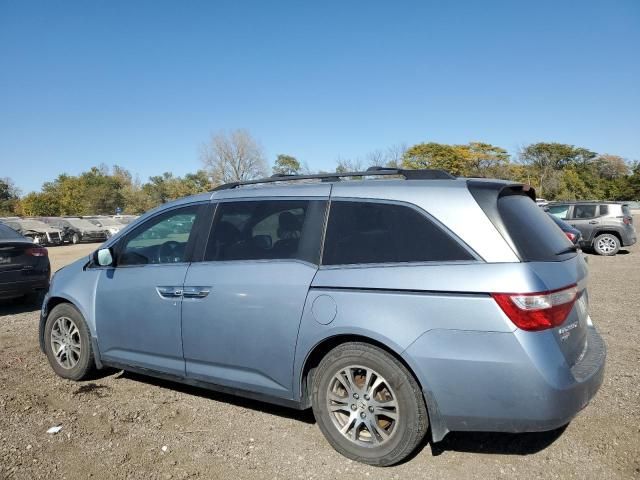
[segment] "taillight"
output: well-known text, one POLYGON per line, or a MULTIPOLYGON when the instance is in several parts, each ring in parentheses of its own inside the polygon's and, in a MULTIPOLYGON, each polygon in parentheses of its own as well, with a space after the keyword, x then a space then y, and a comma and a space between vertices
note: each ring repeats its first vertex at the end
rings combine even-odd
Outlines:
POLYGON ((632 218, 630 217, 624 217, 623 219, 623 223, 627 225, 630 225, 632 222, 632 218))
POLYGON ((570 232, 564 232, 566 236, 567 236, 570 241, 574 242, 576 235, 570 232))
POLYGON ((494 293, 492 296, 504 312, 517 327, 524 330, 535 331, 556 327, 563 324, 572 309, 578 294, 578 290, 576 284, 559 290, 534 293, 519 294, 515 293, 494 293))
POLYGON ((28 249, 27 248, 26 253, 27 255, 37 257, 44 257, 48 256, 48 251, 46 248, 42 247, 32 247, 28 249))

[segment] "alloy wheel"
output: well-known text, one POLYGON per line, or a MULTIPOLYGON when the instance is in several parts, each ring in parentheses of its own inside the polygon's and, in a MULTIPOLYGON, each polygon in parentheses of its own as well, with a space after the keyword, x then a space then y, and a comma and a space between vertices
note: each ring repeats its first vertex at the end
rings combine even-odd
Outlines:
POLYGON ((604 253, 609 253, 615 250, 617 246, 615 240, 609 237, 605 237, 598 240, 597 245, 598 249, 604 253))
POLYGON ((334 425, 344 437, 360 446, 371 447, 377 447, 389 441, 396 431, 400 413, 396 394, 385 378, 370 368, 359 366, 349 366, 339 370, 329 382, 327 396, 327 409, 334 425))
POLYGON ((74 321, 68 317, 64 316, 56 319, 51 330, 50 341, 52 351, 57 362, 65 369, 72 369, 78 363, 81 353, 80 331, 74 321))

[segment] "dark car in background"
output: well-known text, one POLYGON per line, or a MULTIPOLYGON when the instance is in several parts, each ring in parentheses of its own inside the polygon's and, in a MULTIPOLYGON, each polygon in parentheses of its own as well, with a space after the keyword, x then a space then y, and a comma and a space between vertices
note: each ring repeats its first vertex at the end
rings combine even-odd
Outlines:
POLYGON ((58 228, 62 230, 65 241, 75 244, 82 242, 104 242, 108 237, 106 231, 102 228, 92 223, 86 219, 71 217, 49 217, 44 220, 50 225, 58 228))
POLYGON ((636 231, 633 224, 633 219, 628 204, 620 202, 580 201, 572 202, 558 202, 550 203, 546 209, 550 214, 566 222, 581 232, 580 247, 592 249, 598 254, 608 256, 615 255, 621 247, 633 245, 637 240, 636 231))
POLYGON ((41 245, 59 245, 63 243, 63 234, 62 230, 37 219, 27 218, 11 218, 7 219, 3 219, 2 223, 14 230, 22 236, 26 237, 36 244, 41 245))
POLYGON ((47 249, 39 245, 34 244, 31 239, 25 237, 6 225, 0 223, 0 299, 5 299, 23 297, 30 302, 36 303, 48 289, 51 269, 47 249))
POLYGON ((581 237, 581 232, 564 221, 549 213, 550 218, 554 221, 572 243, 575 245, 579 244, 581 237))

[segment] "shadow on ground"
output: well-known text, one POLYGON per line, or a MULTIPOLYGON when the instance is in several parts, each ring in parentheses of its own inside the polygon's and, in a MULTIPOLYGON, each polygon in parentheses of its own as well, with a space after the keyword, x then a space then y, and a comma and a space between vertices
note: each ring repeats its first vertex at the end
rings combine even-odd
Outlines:
POLYGON ((115 379, 123 378, 148 384, 208 399, 262 412, 269 414, 300 421, 309 424, 314 424, 315 420, 312 412, 310 409, 302 411, 268 403, 224 393, 214 391, 203 388, 143 375, 131 372, 122 371, 115 379))
POLYGON ((40 305, 33 302, 28 302, 21 298, 17 299, 7 300, 0 300, 0 316, 11 315, 33 312, 40 310, 40 305))
MULTIPOLYGON (((429 441, 430 437, 430 432, 420 447, 406 461, 419 454, 430 442, 432 455, 437 456, 449 451, 486 454, 519 455, 528 455, 542 451, 556 441, 566 429, 566 426, 547 432, 521 433, 472 432, 450 432, 443 441, 434 444, 429 441)), ((128 379, 216 401, 228 403, 236 406, 303 422, 309 424, 314 424, 315 420, 311 409, 302 411, 223 393, 134 373, 121 371, 116 378, 121 379, 128 379)))
POLYGON ((432 455, 437 456, 448 451, 475 453, 513 455, 527 455, 537 453, 545 449, 557 440, 565 430, 566 426, 557 429, 545 432, 519 433, 473 432, 451 432, 440 442, 431 445, 432 455))

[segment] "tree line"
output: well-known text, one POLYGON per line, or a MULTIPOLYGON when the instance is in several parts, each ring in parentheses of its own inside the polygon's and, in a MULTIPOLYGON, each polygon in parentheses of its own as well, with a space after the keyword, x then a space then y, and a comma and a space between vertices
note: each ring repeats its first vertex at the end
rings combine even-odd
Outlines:
MULTIPOLYGON (((152 177, 143 183, 122 166, 97 166, 75 176, 64 173, 52 181, 45 182, 39 191, 22 195, 10 178, 0 178, 0 215, 47 216, 105 214, 113 214, 118 208, 123 213, 138 214, 171 200, 189 195, 207 191, 222 183, 249 180, 275 174, 291 175, 316 173, 293 155, 279 154, 270 168, 260 143, 247 130, 236 130, 229 133, 215 133, 202 147, 200 155, 203 169, 180 177, 168 172, 152 177)), ((431 168, 444 169, 457 176, 499 178, 527 183, 536 188, 538 196, 553 200, 595 199, 604 200, 640 200, 640 163, 627 161, 616 155, 593 152, 588 149, 567 144, 542 142, 526 145, 513 157, 502 147, 480 142, 455 145, 432 142, 426 142, 408 146, 401 144, 392 146, 385 150, 375 150, 357 158, 340 158, 336 160, 335 173, 362 171, 371 166, 414 169, 431 168)))

